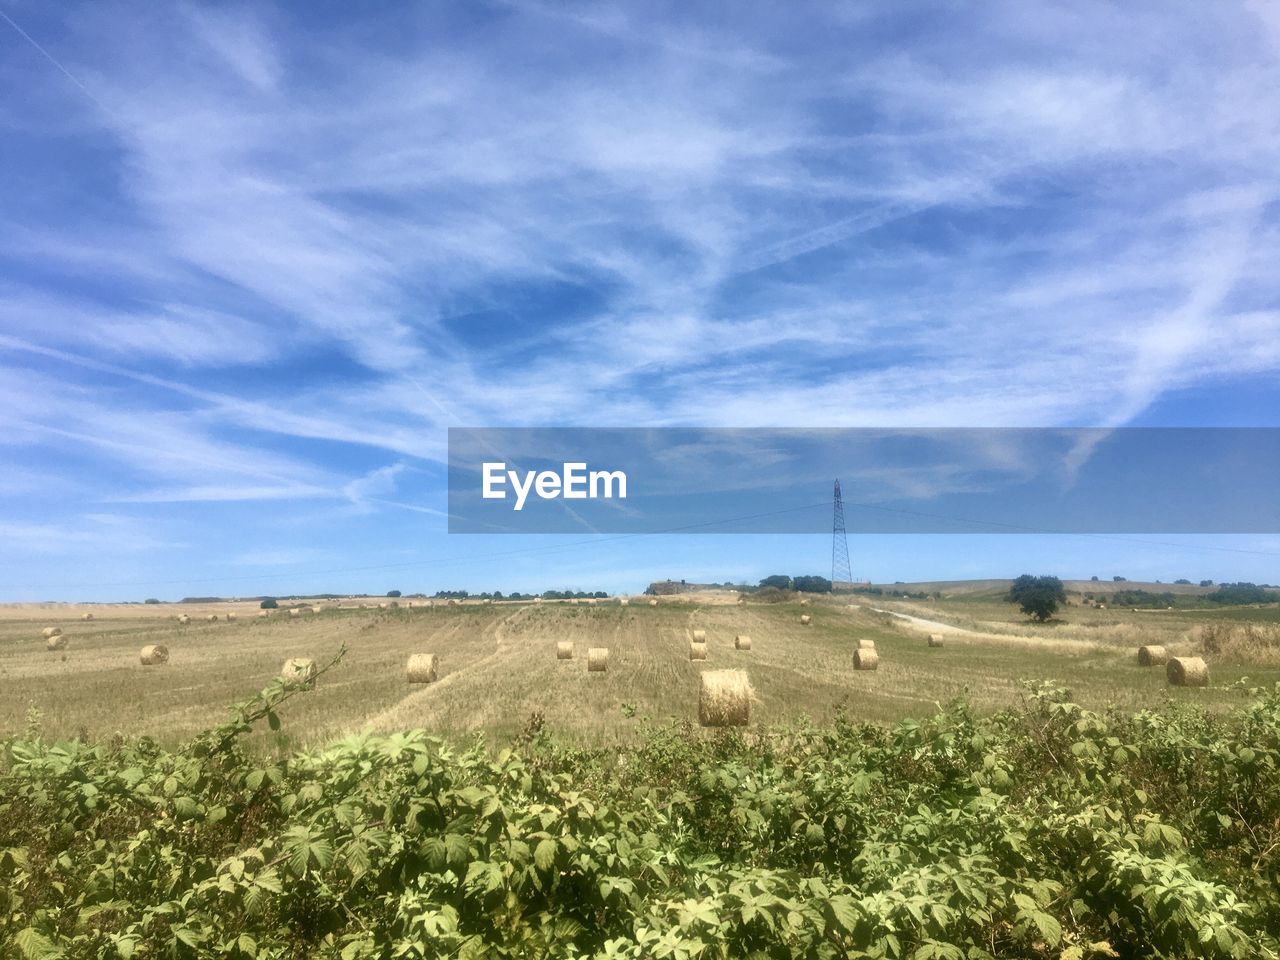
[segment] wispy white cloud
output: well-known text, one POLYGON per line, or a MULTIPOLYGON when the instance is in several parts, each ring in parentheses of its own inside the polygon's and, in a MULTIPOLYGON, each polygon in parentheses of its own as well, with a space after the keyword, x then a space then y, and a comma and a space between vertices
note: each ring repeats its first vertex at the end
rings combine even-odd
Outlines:
POLYGON ((1280 78, 1275 14, 1267 3, 1225 3, 1195 10, 1089 2, 1063 6, 1004 2, 969 10, 874 7, 740 10, 728 17, 618 3, 580 7, 524 2, 471 10, 377 11, 353 33, 344 17, 255 5, 133 8, 105 3, 20 13, 76 84, 31 50, 0 65, 0 79, 30 92, 0 112, 26 161, 12 173, 17 200, 0 236, 7 281, 0 293, 1 351, 18 359, 0 373, 6 449, 22 449, 28 471, 56 474, 68 456, 112 465, 95 481, 104 496, 140 504, 255 499, 361 511, 420 503, 398 487, 442 461, 448 424, 965 425, 1119 424, 1140 416, 1170 391, 1280 370, 1274 265, 1280 250, 1280 115, 1268 107, 1280 78))

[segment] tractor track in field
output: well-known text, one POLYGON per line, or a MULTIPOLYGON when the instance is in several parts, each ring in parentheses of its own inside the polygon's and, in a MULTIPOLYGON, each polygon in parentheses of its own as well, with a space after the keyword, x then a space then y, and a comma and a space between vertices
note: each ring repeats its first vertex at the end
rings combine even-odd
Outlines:
POLYGON ((365 721, 365 727, 377 730, 403 727, 405 725, 395 722, 397 716, 410 709, 413 705, 429 700, 441 689, 449 686, 459 678, 498 659, 502 654, 505 641, 504 630, 519 619, 525 617, 533 607, 520 607, 484 628, 484 633, 491 633, 494 641, 494 649, 461 669, 447 673, 435 682, 411 690, 396 702, 365 721))

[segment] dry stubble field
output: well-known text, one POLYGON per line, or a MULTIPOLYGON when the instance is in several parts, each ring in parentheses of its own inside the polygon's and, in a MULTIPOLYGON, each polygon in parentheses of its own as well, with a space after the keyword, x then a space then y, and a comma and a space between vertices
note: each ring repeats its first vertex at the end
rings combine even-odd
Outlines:
MULTIPOLYGON (((1212 613, 1105 611, 1068 607, 1060 624, 1031 627, 1007 606, 974 598, 927 603, 858 599, 859 609, 841 603, 728 605, 665 601, 659 607, 512 603, 384 610, 342 607, 291 619, 283 609, 258 620, 255 605, 164 606, 11 606, 0 611, 0 736, 22 731, 34 715, 49 736, 145 734, 172 745, 227 716, 226 706, 263 688, 288 656, 328 659, 345 643, 348 655, 311 693, 293 700, 284 711, 285 731, 270 735, 280 748, 323 740, 358 729, 388 730, 419 727, 452 736, 481 730, 503 739, 523 729, 532 713, 541 713, 550 729, 579 743, 605 744, 626 740, 642 719, 696 719, 699 671, 707 668, 745 667, 758 694, 752 724, 828 718, 839 708, 862 720, 887 721, 934 712, 937 703, 966 694, 979 710, 994 710, 1017 701, 1023 679, 1053 679, 1068 685, 1086 706, 1157 707, 1169 698, 1222 706, 1240 702, 1230 685, 1246 675, 1253 684, 1280 680, 1277 667, 1215 662, 1209 689, 1170 689, 1161 670, 1139 668, 1132 653, 1139 642, 1160 642, 1190 653, 1187 630, 1212 613), (942 649, 927 648, 924 630, 870 609, 871 604, 954 624, 942 649), (409 685, 404 678, 404 661, 417 651, 441 656, 440 680, 431 685, 409 685), (850 654, 860 636, 876 640, 881 666, 876 672, 853 671, 850 654), (143 667, 138 649, 148 643, 165 643, 172 653, 168 665, 143 667), (705 664, 687 660, 691 630, 706 629, 710 656, 705 664), (585 650, 593 645, 610 648, 608 673, 588 674, 585 650), (69 639, 65 651, 47 651, 39 631, 57 624, 69 639), (557 662, 554 645, 564 639, 576 643, 576 659, 557 662), (209 623, 199 616, 236 610, 237 621, 209 623), (752 636, 750 652, 733 649, 736 632, 752 636), (183 626, 171 618, 181 609, 194 620, 183 626), (92 622, 78 619, 86 608, 96 611, 92 622), (799 614, 810 613, 814 624, 801 627, 799 614)), ((1251 611, 1258 620, 1276 622, 1276 610, 1251 611)))

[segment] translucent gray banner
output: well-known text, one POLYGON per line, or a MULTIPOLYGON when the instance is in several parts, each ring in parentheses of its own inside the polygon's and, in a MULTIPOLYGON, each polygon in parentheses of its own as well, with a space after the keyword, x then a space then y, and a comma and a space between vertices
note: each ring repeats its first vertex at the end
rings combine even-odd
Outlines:
POLYGON ((451 533, 819 533, 831 530, 834 483, 841 482, 848 530, 869 533, 1280 533, 1280 428, 978 428, 956 429, 454 428, 449 431, 449 529, 451 533))

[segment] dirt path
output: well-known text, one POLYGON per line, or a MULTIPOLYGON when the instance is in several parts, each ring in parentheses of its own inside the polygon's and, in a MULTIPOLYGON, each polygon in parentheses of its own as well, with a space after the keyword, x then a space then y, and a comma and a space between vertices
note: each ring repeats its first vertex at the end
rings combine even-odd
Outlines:
POLYGON ((922 632, 942 634, 963 640, 1010 644, 1025 647, 1052 648, 1058 650, 1065 649, 1085 653, 1108 649, 1103 645, 1092 641, 1068 639, 1050 639, 1024 635, 1014 635, 980 632, 929 619, 890 610, 851 604, 852 608, 863 609, 893 617, 922 632))

